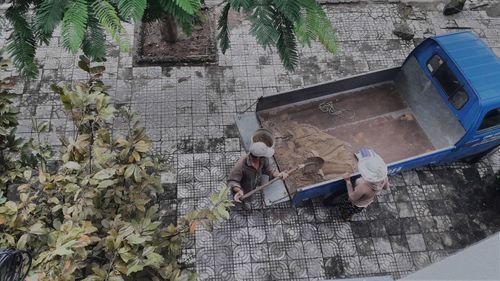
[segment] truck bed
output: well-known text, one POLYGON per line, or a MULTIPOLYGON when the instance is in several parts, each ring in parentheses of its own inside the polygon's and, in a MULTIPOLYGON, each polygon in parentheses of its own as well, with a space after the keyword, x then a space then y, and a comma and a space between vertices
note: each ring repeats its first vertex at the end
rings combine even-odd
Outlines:
POLYGON ((291 194, 298 188, 318 183, 322 181, 338 177, 345 171, 356 172, 354 153, 362 147, 372 147, 388 163, 397 161, 435 150, 436 149, 424 131, 418 123, 411 109, 405 102, 392 81, 376 85, 324 96, 314 99, 265 110, 257 112, 262 126, 274 132, 277 136, 275 159, 280 169, 289 169, 300 163, 301 159, 313 154, 323 157, 328 154, 323 171, 324 175, 307 176, 299 175, 292 176, 285 182, 291 194), (298 125, 308 129, 307 142, 307 147, 301 147, 298 138, 304 139, 304 134, 298 136, 294 131, 298 125), (333 109, 331 113, 320 110, 320 104, 324 107, 326 102, 331 102, 333 109), (334 149, 336 154, 331 154, 334 149))

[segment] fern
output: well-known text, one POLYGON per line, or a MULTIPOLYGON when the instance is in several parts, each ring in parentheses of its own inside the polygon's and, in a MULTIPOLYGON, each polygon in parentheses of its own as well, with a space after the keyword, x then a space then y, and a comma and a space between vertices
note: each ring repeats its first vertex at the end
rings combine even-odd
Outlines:
POLYGON ((231 5, 230 3, 227 3, 224 7, 221 15, 218 21, 218 25, 219 33, 217 36, 218 41, 219 39, 219 45, 223 54, 227 51, 226 50, 230 47, 230 42, 228 28, 228 16, 231 5))
POLYGON ((255 36, 258 43, 265 48, 276 45, 279 36, 280 30, 276 29, 274 18, 276 11, 273 6, 269 5, 260 5, 255 7, 253 13, 249 17, 251 22, 251 26, 250 33, 255 36))
POLYGON ((193 15, 195 12, 195 10, 191 4, 191 1, 187 0, 175 0, 176 5, 186 12, 187 13, 191 15, 193 15))
POLYGON ((88 17, 87 8, 87 0, 73 0, 68 9, 64 14, 61 32, 62 45, 71 52, 75 53, 79 50, 85 34, 86 26, 88 17))
POLYGON ((241 8, 243 11, 248 12, 253 8, 255 3, 254 0, 229 0, 229 4, 230 4, 232 8, 239 12, 241 8))
POLYGON ((130 45, 127 33, 122 25, 119 17, 116 10, 111 4, 106 1, 102 0, 98 0, 92 4, 92 8, 94 12, 94 16, 99 20, 100 24, 109 32, 111 36, 123 51, 129 51, 130 45))
POLYGON ((318 36, 319 40, 323 45, 326 49, 332 53, 336 53, 337 46, 336 33, 330 21, 324 11, 318 5, 316 16, 317 14, 317 19, 318 23, 316 31, 316 35, 318 36))
MULTIPOLYGON (((168 14, 173 16, 176 20, 176 23, 179 24, 182 29, 184 33, 189 34, 187 35, 191 34, 194 15, 188 13, 181 8, 172 0, 159 0, 163 11, 168 14)), ((163 14, 159 15, 163 17, 163 14)), ((193 1, 197 1, 199 0, 195 0, 193 1)))
POLYGON ((297 48, 297 44, 294 32, 293 31, 293 26, 292 22, 287 19, 283 14, 277 11, 273 14, 276 20, 276 28, 279 32, 279 36, 276 45, 280 58, 285 68, 290 71, 294 70, 299 61, 297 48))
POLYGON ((273 3, 282 14, 291 22, 296 22, 300 20, 302 7, 301 4, 301 0, 272 0, 273 3))
POLYGON ((88 21, 88 28, 82 43, 82 49, 85 55, 94 61, 104 61, 106 55, 105 36, 104 31, 99 24, 99 22, 94 16, 90 15, 88 21))
POLYGON ((38 68, 34 61, 36 52, 36 41, 33 32, 33 28, 26 19, 25 14, 27 7, 12 5, 6 12, 6 17, 12 23, 13 30, 7 41, 6 50, 12 56, 14 64, 20 72, 20 76, 24 78, 28 78, 36 76, 38 73, 38 68))
POLYGON ((119 0, 118 3, 118 9, 122 17, 126 19, 131 19, 136 22, 140 21, 144 14, 144 12, 147 6, 147 0, 119 0))
POLYGON ((302 0, 305 7, 305 13, 295 25, 294 29, 298 39, 302 44, 310 46, 311 41, 318 40, 323 44, 328 51, 335 53, 337 45, 336 42, 336 33, 324 11, 314 0, 302 0))
POLYGON ((66 5, 66 1, 58 0, 43 0, 37 7, 35 12, 36 12, 35 20, 37 31, 45 39, 51 37, 54 30, 63 18, 64 10, 66 5))

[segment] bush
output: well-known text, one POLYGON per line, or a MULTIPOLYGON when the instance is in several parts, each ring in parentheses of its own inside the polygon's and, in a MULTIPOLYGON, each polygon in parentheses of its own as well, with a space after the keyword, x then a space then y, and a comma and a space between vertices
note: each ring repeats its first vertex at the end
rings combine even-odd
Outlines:
MULTIPOLYGON (((68 117, 76 127, 74 136, 62 139, 62 148, 58 160, 58 167, 55 172, 48 171, 43 161, 39 161, 37 167, 16 175, 20 200, 7 201, 0 193, 0 244, 31 252, 34 258, 33 267, 27 280, 180 280, 195 279, 195 274, 182 268, 178 261, 184 239, 195 231, 198 224, 210 229, 213 222, 230 217, 226 208, 232 205, 227 199, 229 190, 226 186, 219 194, 214 194, 210 197, 212 205, 206 209, 189 213, 175 225, 162 226, 159 217, 159 208, 150 198, 149 193, 161 192, 159 177, 160 164, 151 154, 151 142, 139 124, 137 116, 116 108, 110 104, 110 98, 106 93, 108 87, 99 80, 104 67, 90 67, 89 61, 83 57, 79 67, 89 72, 89 82, 53 86, 53 90, 58 93, 68 117), (126 121, 128 131, 125 136, 114 136, 111 125, 115 118, 126 121)), ((37 151, 35 159, 46 159, 37 151)), ((36 143, 33 148, 42 151, 40 143, 36 143)))

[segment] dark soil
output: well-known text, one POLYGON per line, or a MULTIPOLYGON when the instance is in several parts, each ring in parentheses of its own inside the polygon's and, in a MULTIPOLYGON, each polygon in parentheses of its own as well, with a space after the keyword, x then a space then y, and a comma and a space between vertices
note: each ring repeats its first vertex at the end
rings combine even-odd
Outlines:
POLYGON ((178 39, 176 43, 170 43, 163 41, 160 32, 160 22, 144 23, 136 30, 136 38, 140 38, 136 42, 136 52, 134 55, 134 63, 137 65, 155 65, 166 66, 192 64, 196 65, 216 62, 217 58, 216 42, 213 24, 213 19, 209 10, 203 11, 199 21, 194 23, 191 35, 189 36, 180 31, 178 39))

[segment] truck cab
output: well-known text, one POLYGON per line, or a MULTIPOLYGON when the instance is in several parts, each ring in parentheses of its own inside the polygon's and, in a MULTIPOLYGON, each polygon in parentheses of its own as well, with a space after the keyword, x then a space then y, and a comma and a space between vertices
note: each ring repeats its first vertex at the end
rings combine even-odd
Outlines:
POLYGON ((425 40, 411 52, 401 66, 349 77, 261 98, 257 103, 255 112, 244 113, 238 117, 237 124, 244 147, 248 150, 253 132, 260 128, 268 129, 280 138, 275 149, 274 162, 281 171, 300 163, 295 163, 313 152, 326 159, 321 177, 300 178, 292 177, 283 182, 279 182, 264 190, 264 200, 267 205, 290 200, 296 205, 307 199, 345 192, 345 184, 340 175, 347 170, 354 178, 359 176, 353 154, 362 147, 372 147, 388 164, 389 174, 430 164, 437 164, 483 154, 500 145, 500 60, 489 47, 471 32, 458 32, 431 37, 425 40))
POLYGON ((489 151, 499 145, 500 131, 500 60, 489 47, 471 32, 459 32, 432 37, 426 40, 417 47, 409 56, 403 65, 402 70, 414 57, 426 77, 430 80, 437 91, 463 129, 462 133, 457 129, 454 141, 454 147, 449 154, 430 163, 442 163, 455 160, 489 151))

